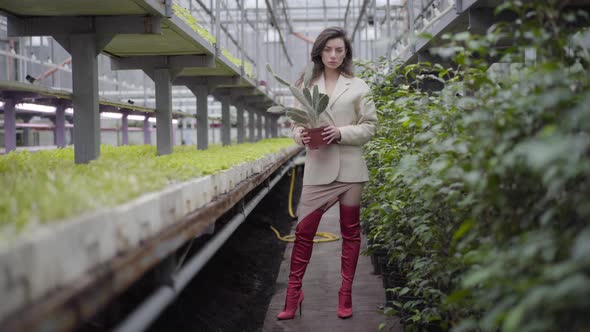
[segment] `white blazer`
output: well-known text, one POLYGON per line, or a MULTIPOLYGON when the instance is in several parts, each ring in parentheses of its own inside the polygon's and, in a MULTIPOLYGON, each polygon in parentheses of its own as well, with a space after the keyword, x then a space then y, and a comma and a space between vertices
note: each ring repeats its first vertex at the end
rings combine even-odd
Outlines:
MULTIPOLYGON (((377 114, 374 104, 366 98, 370 92, 370 88, 362 79, 340 75, 332 94, 328 107, 320 116, 320 126, 333 125, 340 129, 341 137, 340 141, 314 150, 307 149, 305 163, 303 185, 321 185, 331 183, 335 181, 344 182, 365 182, 369 180, 367 167, 362 155, 362 146, 370 140, 375 134, 377 121, 377 114)), ((318 85, 319 92, 326 93, 323 73, 315 84, 318 85)), ((294 140, 300 145, 299 127, 295 126, 292 131, 294 140)))

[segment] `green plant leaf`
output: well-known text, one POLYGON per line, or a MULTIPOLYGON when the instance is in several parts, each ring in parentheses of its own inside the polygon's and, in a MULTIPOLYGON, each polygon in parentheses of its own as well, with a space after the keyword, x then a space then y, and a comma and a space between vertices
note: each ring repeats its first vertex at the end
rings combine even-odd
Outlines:
POLYGON ((273 106, 267 109, 267 112, 275 114, 283 114, 286 110, 287 109, 283 106, 279 105, 277 106, 273 106))
POLYGON ((460 239, 472 228, 474 224, 474 220, 470 218, 470 219, 465 220, 453 235, 453 241, 456 241, 460 239))
POLYGON ((286 86, 291 87, 291 84, 290 83, 279 76, 275 74, 274 76, 277 81, 282 84, 286 86))
POLYGON ((295 112, 292 110, 287 110, 286 114, 291 120, 297 124, 306 128, 308 128, 309 127, 310 119, 307 114, 307 113, 305 113, 306 115, 305 116, 300 113, 295 112))
POLYGON ((312 106, 307 102, 307 100, 301 90, 293 86, 290 86, 289 88, 294 97, 306 108, 309 110, 313 110, 312 106))
POLYGON ((319 89, 317 85, 316 84, 313 88, 313 97, 312 95, 313 100, 312 104, 315 108, 318 105, 320 97, 319 89))
POLYGON ((325 111, 327 107, 329 102, 329 98, 328 95, 324 94, 322 94, 317 105, 316 111, 318 115, 325 111))
POLYGON ((303 88, 302 91, 305 97, 309 104, 313 106, 315 105, 313 100, 309 89, 307 88, 303 88))
POLYGON ((578 235, 574 243, 572 250, 572 254, 574 258, 581 260, 586 259, 590 259, 590 227, 588 227, 578 235))
POLYGON ((303 110, 297 108, 287 107, 286 110, 287 112, 291 112, 300 115, 302 117, 309 118, 309 114, 303 110))
POLYGON ((267 63, 266 66, 267 69, 273 76, 278 82, 286 86, 291 87, 291 84, 287 81, 282 78, 276 74, 274 72, 270 64, 267 63))
POLYGON ((449 59, 456 65, 425 63, 407 65, 390 61, 356 62, 357 74, 369 84, 380 122, 375 135, 363 148, 371 180, 363 189, 362 227, 367 227, 371 253, 381 249, 388 251, 387 261, 395 267, 387 295, 410 291, 388 304, 399 309, 402 323, 411 331, 435 330, 528 332, 537 331, 575 331, 585 327, 584 314, 590 307, 590 245, 588 180, 590 176, 590 81, 588 73, 589 42, 580 43, 582 36, 587 41, 590 34, 586 29, 568 29, 571 22, 587 22, 589 16, 560 11, 559 1, 535 1, 507 0, 495 7, 497 12, 514 17, 493 25, 481 36, 463 29, 437 38, 437 48, 430 52, 449 59), (524 41, 505 47, 500 47, 507 39, 524 41), (433 83, 443 89, 434 92, 425 83, 433 83))

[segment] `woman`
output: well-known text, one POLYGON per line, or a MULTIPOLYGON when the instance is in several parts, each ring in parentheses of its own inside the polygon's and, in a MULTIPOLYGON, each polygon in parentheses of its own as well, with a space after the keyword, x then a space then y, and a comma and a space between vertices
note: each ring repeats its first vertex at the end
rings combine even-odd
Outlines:
MULTIPOLYGON (((318 87, 319 91, 328 95, 330 100, 328 107, 320 118, 322 125, 327 125, 323 132, 324 140, 331 144, 316 150, 307 149, 302 193, 298 209, 299 222, 296 229, 284 310, 276 317, 280 320, 293 318, 297 309, 302 303, 304 295, 301 289, 303 276, 312 252, 313 240, 323 213, 339 200, 340 206, 340 223, 342 238, 341 274, 342 282, 339 292, 338 317, 347 318, 352 316, 351 289, 360 249, 360 226, 359 221, 362 184, 368 180, 368 171, 362 156, 361 147, 374 135, 377 119, 375 107, 365 96, 371 91, 365 82, 353 76, 352 69, 352 45, 341 28, 329 28, 322 31, 315 41, 311 53, 311 58, 314 64, 312 80, 318 87)), ((293 138, 299 145, 306 146, 311 139, 302 132, 302 127, 294 127, 293 138)))

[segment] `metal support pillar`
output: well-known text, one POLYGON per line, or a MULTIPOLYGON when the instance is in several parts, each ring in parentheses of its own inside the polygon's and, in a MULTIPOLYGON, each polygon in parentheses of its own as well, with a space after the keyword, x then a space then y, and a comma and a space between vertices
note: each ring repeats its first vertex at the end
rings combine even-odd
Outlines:
POLYGON ((156 115, 157 137, 157 155, 166 155, 172 153, 172 148, 173 144, 172 137, 172 94, 171 90, 172 86, 171 82, 172 77, 169 69, 154 69, 154 78, 156 97, 156 115))
MULTIPOLYGON (((197 96, 197 123, 207 125, 207 98, 209 81, 204 79, 199 83, 184 78, 185 83, 179 83, 176 79, 184 68, 215 68, 214 57, 207 55, 163 55, 161 56, 146 56, 115 58, 111 58, 111 65, 113 69, 120 70, 141 69, 154 81, 156 88, 157 149, 159 155, 164 155, 172 153, 175 144, 176 130, 172 123, 172 88, 173 82, 178 85, 185 85, 197 96), (204 111, 204 116, 200 116, 204 111)), ((197 148, 206 149, 208 145, 207 136, 208 132, 205 126, 203 130, 197 131, 197 148)))
POLYGON ((264 114, 267 112, 264 112, 262 116, 263 116, 263 130, 264 130, 263 134, 263 138, 270 138, 271 136, 270 118, 268 114, 264 114))
POLYGON ((237 108, 237 143, 240 144, 244 142, 245 131, 244 124, 244 109, 243 105, 238 103, 236 106, 237 108))
POLYGON ((52 132, 53 134, 53 145, 56 146, 57 146, 57 117, 55 116, 51 116, 47 118, 52 122, 53 126, 52 132))
MULTIPOLYGON (((180 145, 185 145, 185 127, 186 129, 188 125, 185 123, 185 119, 181 118, 180 120, 179 118, 178 126, 180 126, 180 145)), ((173 124, 174 132, 174 137, 176 134, 176 128, 173 124)), ((174 139, 175 141, 175 138, 174 139)), ((176 145, 176 142, 175 143, 176 145)))
POLYGON ((121 132, 122 136, 122 140, 121 144, 124 145, 128 145, 128 131, 129 133, 128 126, 128 118, 129 112, 127 111, 123 111, 122 114, 121 132))
POLYGON ((223 146, 230 145, 231 143, 231 131, 230 112, 229 97, 223 97, 220 99, 221 105, 221 141, 223 146))
POLYGON ((96 34, 80 34, 69 36, 70 48, 69 50, 72 57, 72 79, 73 93, 74 125, 77 131, 84 134, 74 135, 75 157, 75 163, 87 163, 98 158, 100 154, 100 130, 98 68, 97 56, 100 50, 97 46, 96 34))
POLYGON ((264 116, 264 120, 265 132, 264 137, 266 138, 270 138, 271 136, 271 124, 270 117, 268 116, 264 116))
MULTIPOLYGON (((55 140, 56 147, 63 148, 66 146, 65 137, 65 122, 66 124, 65 115, 65 104, 58 102, 56 105, 55 128, 54 130, 55 140)), ((99 125, 100 127, 100 122, 99 125)))
POLYGON ((278 136, 278 117, 271 117, 271 134, 273 138, 277 138, 278 136))
POLYGON ((195 127, 197 131, 197 148, 200 150, 204 150, 208 148, 208 133, 209 129, 208 112, 208 93, 209 93, 207 85, 199 85, 197 86, 193 86, 189 89, 195 94, 197 103, 196 120, 197 122, 195 127))
MULTIPOLYGON (((30 146, 30 128, 26 127, 24 127, 23 130, 23 145, 26 146, 30 146)), ((32 118, 32 116, 24 116, 23 119, 24 123, 28 124, 32 118)))
POLYGON ((255 115, 253 111, 252 110, 248 110, 248 132, 249 142, 255 142, 255 115))
POLYGON ((261 140, 263 137, 262 131, 263 131, 262 119, 262 115, 258 113, 256 114, 257 118, 257 135, 256 140, 261 140))
POLYGON ((16 149, 16 119, 15 108, 16 102, 12 99, 6 99, 4 105, 4 134, 5 152, 12 151, 16 149))
POLYGON ((146 115, 144 118, 143 128, 144 140, 144 144, 148 144, 147 145, 151 144, 151 130, 149 120, 149 115, 146 115))
MULTIPOLYGON (((25 147, 31 146, 30 141, 30 128, 26 127, 24 127, 23 130, 23 146, 27 146, 25 147)), ((28 123, 27 121, 26 123, 28 123)))
POLYGON ((69 145, 74 145, 75 129, 73 125, 73 118, 71 119, 66 119, 67 123, 70 123, 68 124, 72 125, 69 129, 70 134, 70 138, 69 145))
POLYGON ((74 125, 78 134, 74 135, 75 157, 75 163, 87 163, 99 157, 100 153, 100 131, 98 69, 97 56, 116 34, 161 34, 162 17, 147 17, 136 15, 120 15, 118 16, 81 16, 71 17, 66 20, 60 17, 8 17, 8 36, 21 37, 51 35, 72 56, 72 75, 74 119, 74 125))
MULTIPOLYGON (((173 149, 173 148, 176 144, 176 138, 177 130, 177 126, 176 126, 172 123, 171 122, 172 128, 172 141, 171 139, 172 147, 172 151, 173 149)), ((181 138, 182 136, 182 130, 181 132, 181 138)), ((181 140, 182 142, 182 137, 181 140)))

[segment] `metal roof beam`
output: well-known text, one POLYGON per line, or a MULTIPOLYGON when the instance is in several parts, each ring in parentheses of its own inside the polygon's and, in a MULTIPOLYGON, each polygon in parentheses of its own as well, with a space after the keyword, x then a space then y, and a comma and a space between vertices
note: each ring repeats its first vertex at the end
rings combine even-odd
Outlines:
POLYGON ((111 70, 127 70, 153 68, 167 68, 171 69, 176 68, 194 68, 199 67, 216 68, 215 59, 212 55, 185 55, 169 56, 163 55, 165 56, 148 56, 126 57, 116 58, 111 56, 111 70))
POLYGON ((35 36, 61 35, 78 34, 87 34, 91 33, 102 34, 161 34, 161 17, 140 16, 136 15, 114 16, 104 16, 86 17, 82 16, 70 17, 15 17, 10 15, 8 18, 8 36, 12 37, 35 36))
POLYGON ((190 88, 192 86, 208 86, 211 90, 218 86, 222 86, 241 85, 241 76, 180 76, 174 79, 173 82, 174 85, 184 85, 190 88))
POLYGON ((350 8, 350 5, 352 0, 348 0, 345 12, 344 19, 344 23, 346 24, 347 19, 350 8))
MULTIPOLYGON (((241 5, 240 0, 236 0, 237 6, 239 8, 233 9, 229 8, 225 10, 229 11, 227 12, 237 10, 241 12, 245 10, 241 5)), ((253 30, 257 30, 256 29, 253 23, 248 19, 247 14, 246 17, 245 22, 248 23, 253 30)))
POLYGON ((229 95, 232 98, 238 98, 242 96, 250 96, 261 95, 259 90, 255 88, 245 87, 221 87, 217 89, 216 88, 215 92, 221 94, 225 95, 229 95))
POLYGON ((364 0, 360 11, 359 16, 355 25, 355 27, 351 36, 351 41, 354 41, 355 35, 360 25, 362 19, 365 13, 367 7, 370 1, 371 0, 364 0))
POLYGON ((258 103, 262 103, 266 102, 270 103, 272 101, 266 96, 262 95, 252 96, 247 96, 245 95, 240 97, 240 101, 246 104, 258 103))
POLYGON ((293 33, 294 30, 292 24, 291 24, 289 16, 287 12, 287 7, 286 0, 281 0, 282 4, 282 8, 283 14, 285 17, 286 22, 289 32, 289 33, 293 33))
MULTIPOLYGON (((299 18, 291 19, 291 23, 295 23, 316 22, 326 22, 324 21, 333 22, 343 22, 342 18, 333 17, 335 18, 328 18, 318 17, 316 18, 299 18)), ((221 21, 222 24, 232 23, 234 22, 228 21, 221 21)), ((268 21, 266 20, 258 20, 258 23, 265 23, 268 21)), ((252 22, 256 23, 256 20, 252 22)), ((298 28, 301 29, 301 27, 298 28)))
POLYGON ((290 58, 288 53, 284 39, 277 20, 273 10, 271 6, 270 5, 269 0, 265 0, 265 2, 267 6, 268 11, 271 17, 271 19, 274 24, 275 29, 277 30, 282 47, 288 62, 289 62, 292 67, 293 63, 290 58))

